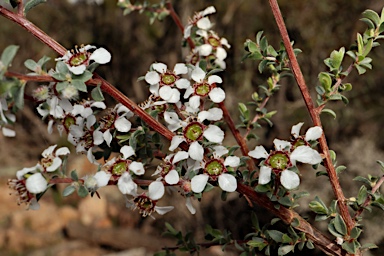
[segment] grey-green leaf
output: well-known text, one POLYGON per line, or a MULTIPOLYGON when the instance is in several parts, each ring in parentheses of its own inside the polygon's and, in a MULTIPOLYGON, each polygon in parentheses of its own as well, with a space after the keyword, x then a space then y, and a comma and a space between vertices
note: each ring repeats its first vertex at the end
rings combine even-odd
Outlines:
POLYGON ((46 0, 32 0, 28 1, 25 5, 24 9, 24 13, 28 13, 31 9, 42 3, 44 3, 48 1, 46 0))
POLYGON ((71 185, 67 187, 63 190, 62 194, 64 197, 67 196, 71 195, 75 190, 76 192, 76 188, 73 186, 71 185))
POLYGON ((1 59, 0 59, 2 63, 5 67, 8 67, 11 63, 19 48, 19 46, 13 45, 9 45, 9 46, 5 48, 1 56, 1 59))
POLYGON ((98 86, 93 89, 92 88, 91 94, 92 98, 96 101, 103 101, 104 99, 100 85, 96 85, 98 86))

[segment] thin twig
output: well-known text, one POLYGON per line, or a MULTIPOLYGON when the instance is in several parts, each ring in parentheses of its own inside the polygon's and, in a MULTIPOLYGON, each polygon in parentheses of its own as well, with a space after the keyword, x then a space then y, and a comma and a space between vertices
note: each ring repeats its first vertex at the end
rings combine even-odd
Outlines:
MULTIPOLYGON (((312 120, 315 126, 322 127, 319 113, 316 108, 315 108, 303 75, 293 50, 285 24, 277 2, 277 0, 269 0, 270 5, 285 46, 290 62, 291 68, 304 100, 312 120)), ((323 161, 335 196, 339 207, 340 213, 347 226, 349 232, 354 227, 354 223, 348 210, 345 197, 342 190, 334 167, 331 158, 327 142, 324 134, 324 132, 319 140, 320 147, 323 153, 324 157, 323 161)))
MULTIPOLYGON (((357 219, 371 202, 372 200, 372 195, 368 195, 362 206, 360 208, 355 214, 354 219, 357 219)), ((370 193, 373 194, 378 190, 383 183, 384 181, 384 174, 380 179, 375 185, 372 189, 370 193)))

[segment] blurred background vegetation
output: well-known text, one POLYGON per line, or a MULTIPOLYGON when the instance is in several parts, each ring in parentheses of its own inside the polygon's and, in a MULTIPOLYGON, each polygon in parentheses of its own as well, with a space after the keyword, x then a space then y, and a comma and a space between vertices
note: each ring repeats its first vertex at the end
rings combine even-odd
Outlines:
MULTIPOLYGON (((146 16, 135 13, 124 16, 114 0, 106 0, 100 6, 79 1, 76 5, 60 0, 51 0, 28 13, 28 18, 49 35, 69 49, 81 44, 92 44, 107 48, 113 55, 112 62, 97 69, 99 73, 136 102, 144 101, 148 95, 145 83, 136 80, 145 74, 154 61, 167 63, 170 68, 177 62, 182 62, 188 51, 180 47, 182 35, 169 16, 162 22, 157 21, 151 26, 146 16)), ((330 106, 337 114, 337 120, 324 114, 323 119, 326 135, 330 145, 338 154, 338 162, 349 167, 340 178, 347 198, 356 195, 361 185, 351 179, 358 175, 364 176, 368 173, 379 175, 379 168, 375 161, 384 159, 384 114, 384 46, 373 49, 373 69, 359 77, 355 72, 346 80, 353 84, 353 90, 346 94, 350 101, 348 107, 339 102, 330 106)), ((307 83, 314 95, 314 87, 318 84, 317 75, 326 69, 323 61, 334 50, 344 46, 348 49, 354 42, 357 32, 363 32, 366 26, 359 19, 363 11, 368 8, 380 12, 384 1, 336 0, 280 0, 279 4, 286 21, 291 40, 295 41, 295 47, 303 51, 298 57, 307 83)), ((247 38, 254 40, 256 33, 262 29, 270 44, 278 48, 281 40, 267 1, 223 0, 211 0, 199 1, 177 0, 173 5, 185 25, 193 13, 213 4, 218 12, 210 17, 215 24, 214 30, 227 39, 232 46, 228 52, 227 69, 222 75, 227 96, 226 103, 234 117, 238 117, 237 102, 250 100, 251 93, 257 90, 257 86, 265 83, 268 74, 259 74, 256 63, 249 60, 241 61, 244 52, 243 44, 247 38)), ((0 137, 0 172, 8 176, 21 168, 35 163, 42 150, 52 143, 64 143, 56 134, 49 137, 31 102, 25 111, 18 115, 16 127, 17 137, 12 139, 0 137)), ((195 231, 201 239, 201 229, 207 222, 216 228, 228 228, 239 239, 249 231, 249 208, 244 200, 237 200, 237 196, 231 196, 224 205, 217 197, 207 195, 197 216, 181 215, 176 208, 169 218, 178 218, 176 228, 195 231)), ((290 127, 300 121, 304 121, 307 128, 311 122, 293 78, 288 77, 281 81, 281 91, 266 105, 269 111, 276 109, 278 113, 272 118, 274 126, 270 127, 266 124, 256 132, 260 138, 256 143, 271 147, 274 138, 288 139, 290 134, 290 127)), ((21 47, 10 70, 23 73, 28 71, 22 64, 28 58, 38 60, 45 54, 53 59, 59 56, 21 28, 0 16, 0 50, 13 43, 21 47)), ((303 179, 312 180, 303 189, 317 189, 308 200, 312 200, 315 194, 320 194, 324 201, 333 199, 326 178, 315 178, 312 172, 303 174, 303 179)), ((380 225, 371 225, 364 234, 368 241, 383 245, 384 234, 380 228, 382 218, 376 216, 374 211, 372 215, 366 214, 373 224, 378 220, 380 225)), ((162 230, 162 219, 158 222, 151 223, 162 230)), ((383 249, 374 251, 372 255, 383 255, 383 249)), ((351 62, 347 57, 342 66, 347 67, 351 62)), ((304 209, 303 214, 313 218, 311 214, 304 209)), ((251 142, 249 147, 253 148, 256 142, 251 142)), ((137 225, 143 225, 141 220, 137 225)))

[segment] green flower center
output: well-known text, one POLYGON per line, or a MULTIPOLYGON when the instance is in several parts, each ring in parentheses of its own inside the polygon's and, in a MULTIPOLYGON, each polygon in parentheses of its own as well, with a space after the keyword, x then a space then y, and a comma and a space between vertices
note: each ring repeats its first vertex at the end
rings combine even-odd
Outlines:
POLYGON ((291 150, 295 149, 300 146, 308 145, 306 141, 304 139, 300 138, 297 139, 297 140, 292 143, 293 149, 291 150))
POLYGON ((224 172, 225 171, 225 167, 224 166, 219 160, 215 159, 210 161, 205 165, 205 170, 208 175, 213 176, 218 176, 224 172))
POLYGON ((204 83, 200 84, 196 84, 195 87, 195 94, 199 96, 204 96, 208 95, 208 94, 211 90, 211 88, 209 84, 207 83, 204 83))
POLYGON ((72 66, 77 66, 81 65, 87 61, 88 60, 88 56, 86 52, 79 52, 75 54, 69 59, 68 64, 72 66))
POLYGON ((127 164, 127 162, 125 161, 122 161, 115 163, 112 168, 112 174, 118 175, 120 176, 128 169, 127 164))
POLYGON ((203 125, 197 122, 193 122, 186 126, 184 132, 184 136, 187 140, 192 141, 196 141, 202 137, 203 133, 203 125))
POLYGON ((282 171, 288 168, 291 164, 289 158, 286 153, 285 153, 281 151, 276 151, 276 152, 270 155, 267 161, 270 166, 275 170, 280 170, 282 171))
POLYGON ((162 75, 161 76, 161 83, 164 85, 168 85, 170 86, 174 84, 177 79, 177 78, 174 74, 166 73, 162 75))
POLYGON ((139 210, 139 213, 144 217, 145 217, 151 214, 154 210, 156 204, 157 203, 144 195, 137 197, 134 200, 134 202, 139 210))
POLYGON ((215 48, 216 48, 222 44, 220 42, 217 38, 213 37, 209 37, 208 39, 208 43, 211 45, 215 48))
POLYGON ((63 124, 66 130, 69 131, 70 126, 76 123, 76 119, 72 116, 69 116, 69 115, 65 117, 63 121, 63 124))

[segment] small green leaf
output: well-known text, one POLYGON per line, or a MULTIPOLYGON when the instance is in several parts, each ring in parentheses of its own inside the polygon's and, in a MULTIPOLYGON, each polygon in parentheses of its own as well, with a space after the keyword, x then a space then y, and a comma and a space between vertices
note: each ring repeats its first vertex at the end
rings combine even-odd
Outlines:
POLYGON ((255 52, 259 51, 258 47, 257 47, 256 43, 253 43, 255 42, 249 40, 247 43, 248 50, 252 53, 255 52))
POLYGON ((358 50, 358 54, 361 55, 363 54, 363 50, 364 46, 363 39, 360 33, 357 33, 357 42, 358 50))
POLYGON ((296 227, 298 227, 300 224, 299 220, 296 218, 295 217, 291 223, 291 226, 296 227))
POLYGON ((104 97, 102 93, 102 91, 100 85, 96 85, 98 86, 93 89, 92 88, 91 94, 92 98, 96 101, 104 101, 105 98, 104 97))
MULTIPOLYGON (((329 74, 325 72, 321 72, 318 76, 319 80, 320 83, 325 90, 325 91, 330 92, 331 90, 332 83, 332 79, 330 75, 329 74)), ((320 93, 318 94, 322 94, 324 93, 320 93)))
POLYGON ((69 82, 65 81, 63 82, 58 82, 56 85, 56 89, 59 93, 60 92, 66 88, 69 84, 69 82))
POLYGON ((316 213, 319 214, 328 214, 328 209, 324 202, 317 196, 316 196, 314 201, 311 201, 309 205, 310 209, 316 213))
POLYGON ((19 110, 23 109, 24 105, 24 91, 26 83, 27 82, 21 82, 20 87, 19 87, 15 96, 15 104, 18 110, 19 108, 19 110))
POLYGON ((257 237, 253 237, 252 240, 248 241, 247 244, 248 245, 255 248, 258 248, 259 251, 263 250, 265 247, 266 245, 267 247, 267 243, 263 238, 257 237))
POLYGON ((72 80, 71 83, 76 89, 83 92, 87 92, 87 87, 85 83, 79 80, 72 80))
POLYGON ((60 61, 59 60, 56 64, 56 72, 61 73, 64 75, 68 74, 69 72, 69 70, 67 66, 64 62, 60 61))
POLYGON ((347 234, 347 229, 346 225, 344 221, 338 213, 334 219, 334 226, 336 231, 344 236, 345 235, 347 234))
POLYGON ((336 115, 335 111, 334 111, 331 109, 327 108, 323 108, 321 111, 321 113, 326 113, 332 116, 334 120, 335 118, 336 120, 336 115))
POLYGON ((363 230, 357 227, 353 227, 355 228, 352 228, 350 235, 351 238, 353 239, 357 239, 360 235, 362 231, 363 230))
POLYGON ((278 255, 285 255, 292 251, 293 251, 294 247, 294 245, 287 245, 279 247, 278 251, 278 255))
POLYGON ((335 70, 339 70, 340 67, 343 59, 344 57, 345 52, 345 48, 343 47, 341 47, 339 51, 333 50, 330 56, 331 65, 335 70))
POLYGON ((282 219, 278 218, 273 218, 271 221, 271 225, 273 225, 280 221, 282 219))
POLYGON ((373 39, 371 37, 371 40, 370 38, 365 46, 363 54, 364 57, 368 55, 370 52, 372 48, 373 43, 373 39))
POLYGON ((70 195, 76 191, 76 188, 74 186, 70 185, 71 186, 68 186, 63 190, 62 195, 65 197, 70 195))
POLYGON ((73 170, 70 175, 71 175, 72 180, 77 181, 78 181, 78 176, 76 170, 73 170))
POLYGON ((264 52, 266 52, 268 46, 268 42, 266 37, 262 37, 260 41, 260 47, 261 51, 265 54, 264 52))
POLYGON ((306 244, 306 247, 309 249, 314 249, 314 245, 313 245, 312 241, 308 240, 306 244))
POLYGON ((372 10, 366 9, 368 10, 366 10, 362 13, 363 17, 367 18, 373 21, 377 28, 379 26, 381 22, 380 19, 379 15, 374 11, 372 10))
POLYGON ((24 64, 28 69, 32 71, 37 71, 35 70, 39 67, 38 65, 34 60, 30 59, 29 59, 25 61, 24 64))
POLYGON ((342 245, 342 248, 348 252, 348 253, 355 254, 357 249, 356 244, 353 242, 346 242, 348 241, 344 242, 342 245))
POLYGON ((5 48, 1 56, 0 60, 5 67, 7 68, 11 63, 17 52, 19 48, 19 46, 13 45, 9 45, 9 46, 5 48))
POLYGON ((368 244, 364 244, 361 248, 362 249, 373 249, 378 248, 378 246, 372 243, 366 243, 368 244))
POLYGON ((28 1, 25 5, 24 9, 24 13, 28 13, 31 9, 42 3, 44 3, 48 1, 46 0, 32 0, 28 1))
POLYGON ((369 29, 374 29, 375 27, 375 25, 370 19, 366 18, 361 18, 360 21, 363 21, 367 25, 369 29))
POLYGON ((359 190, 358 196, 357 199, 357 203, 360 205, 362 205, 365 201, 367 198, 368 194, 366 186, 362 185, 359 190))
POLYGON ((269 230, 267 231, 269 235, 275 242, 280 243, 283 241, 282 236, 283 238, 283 233, 277 230, 269 230))
POLYGON ((256 214, 252 211, 251 216, 251 220, 253 228, 254 226, 255 231, 259 232, 260 230, 259 222, 256 214))
POLYGON ((354 65, 357 70, 359 75, 361 75, 365 73, 366 72, 366 68, 359 66, 361 65, 356 64, 354 65))
POLYGON ((88 194, 89 193, 87 188, 83 185, 81 186, 80 186, 77 192, 77 194, 81 197, 86 197, 88 194))

